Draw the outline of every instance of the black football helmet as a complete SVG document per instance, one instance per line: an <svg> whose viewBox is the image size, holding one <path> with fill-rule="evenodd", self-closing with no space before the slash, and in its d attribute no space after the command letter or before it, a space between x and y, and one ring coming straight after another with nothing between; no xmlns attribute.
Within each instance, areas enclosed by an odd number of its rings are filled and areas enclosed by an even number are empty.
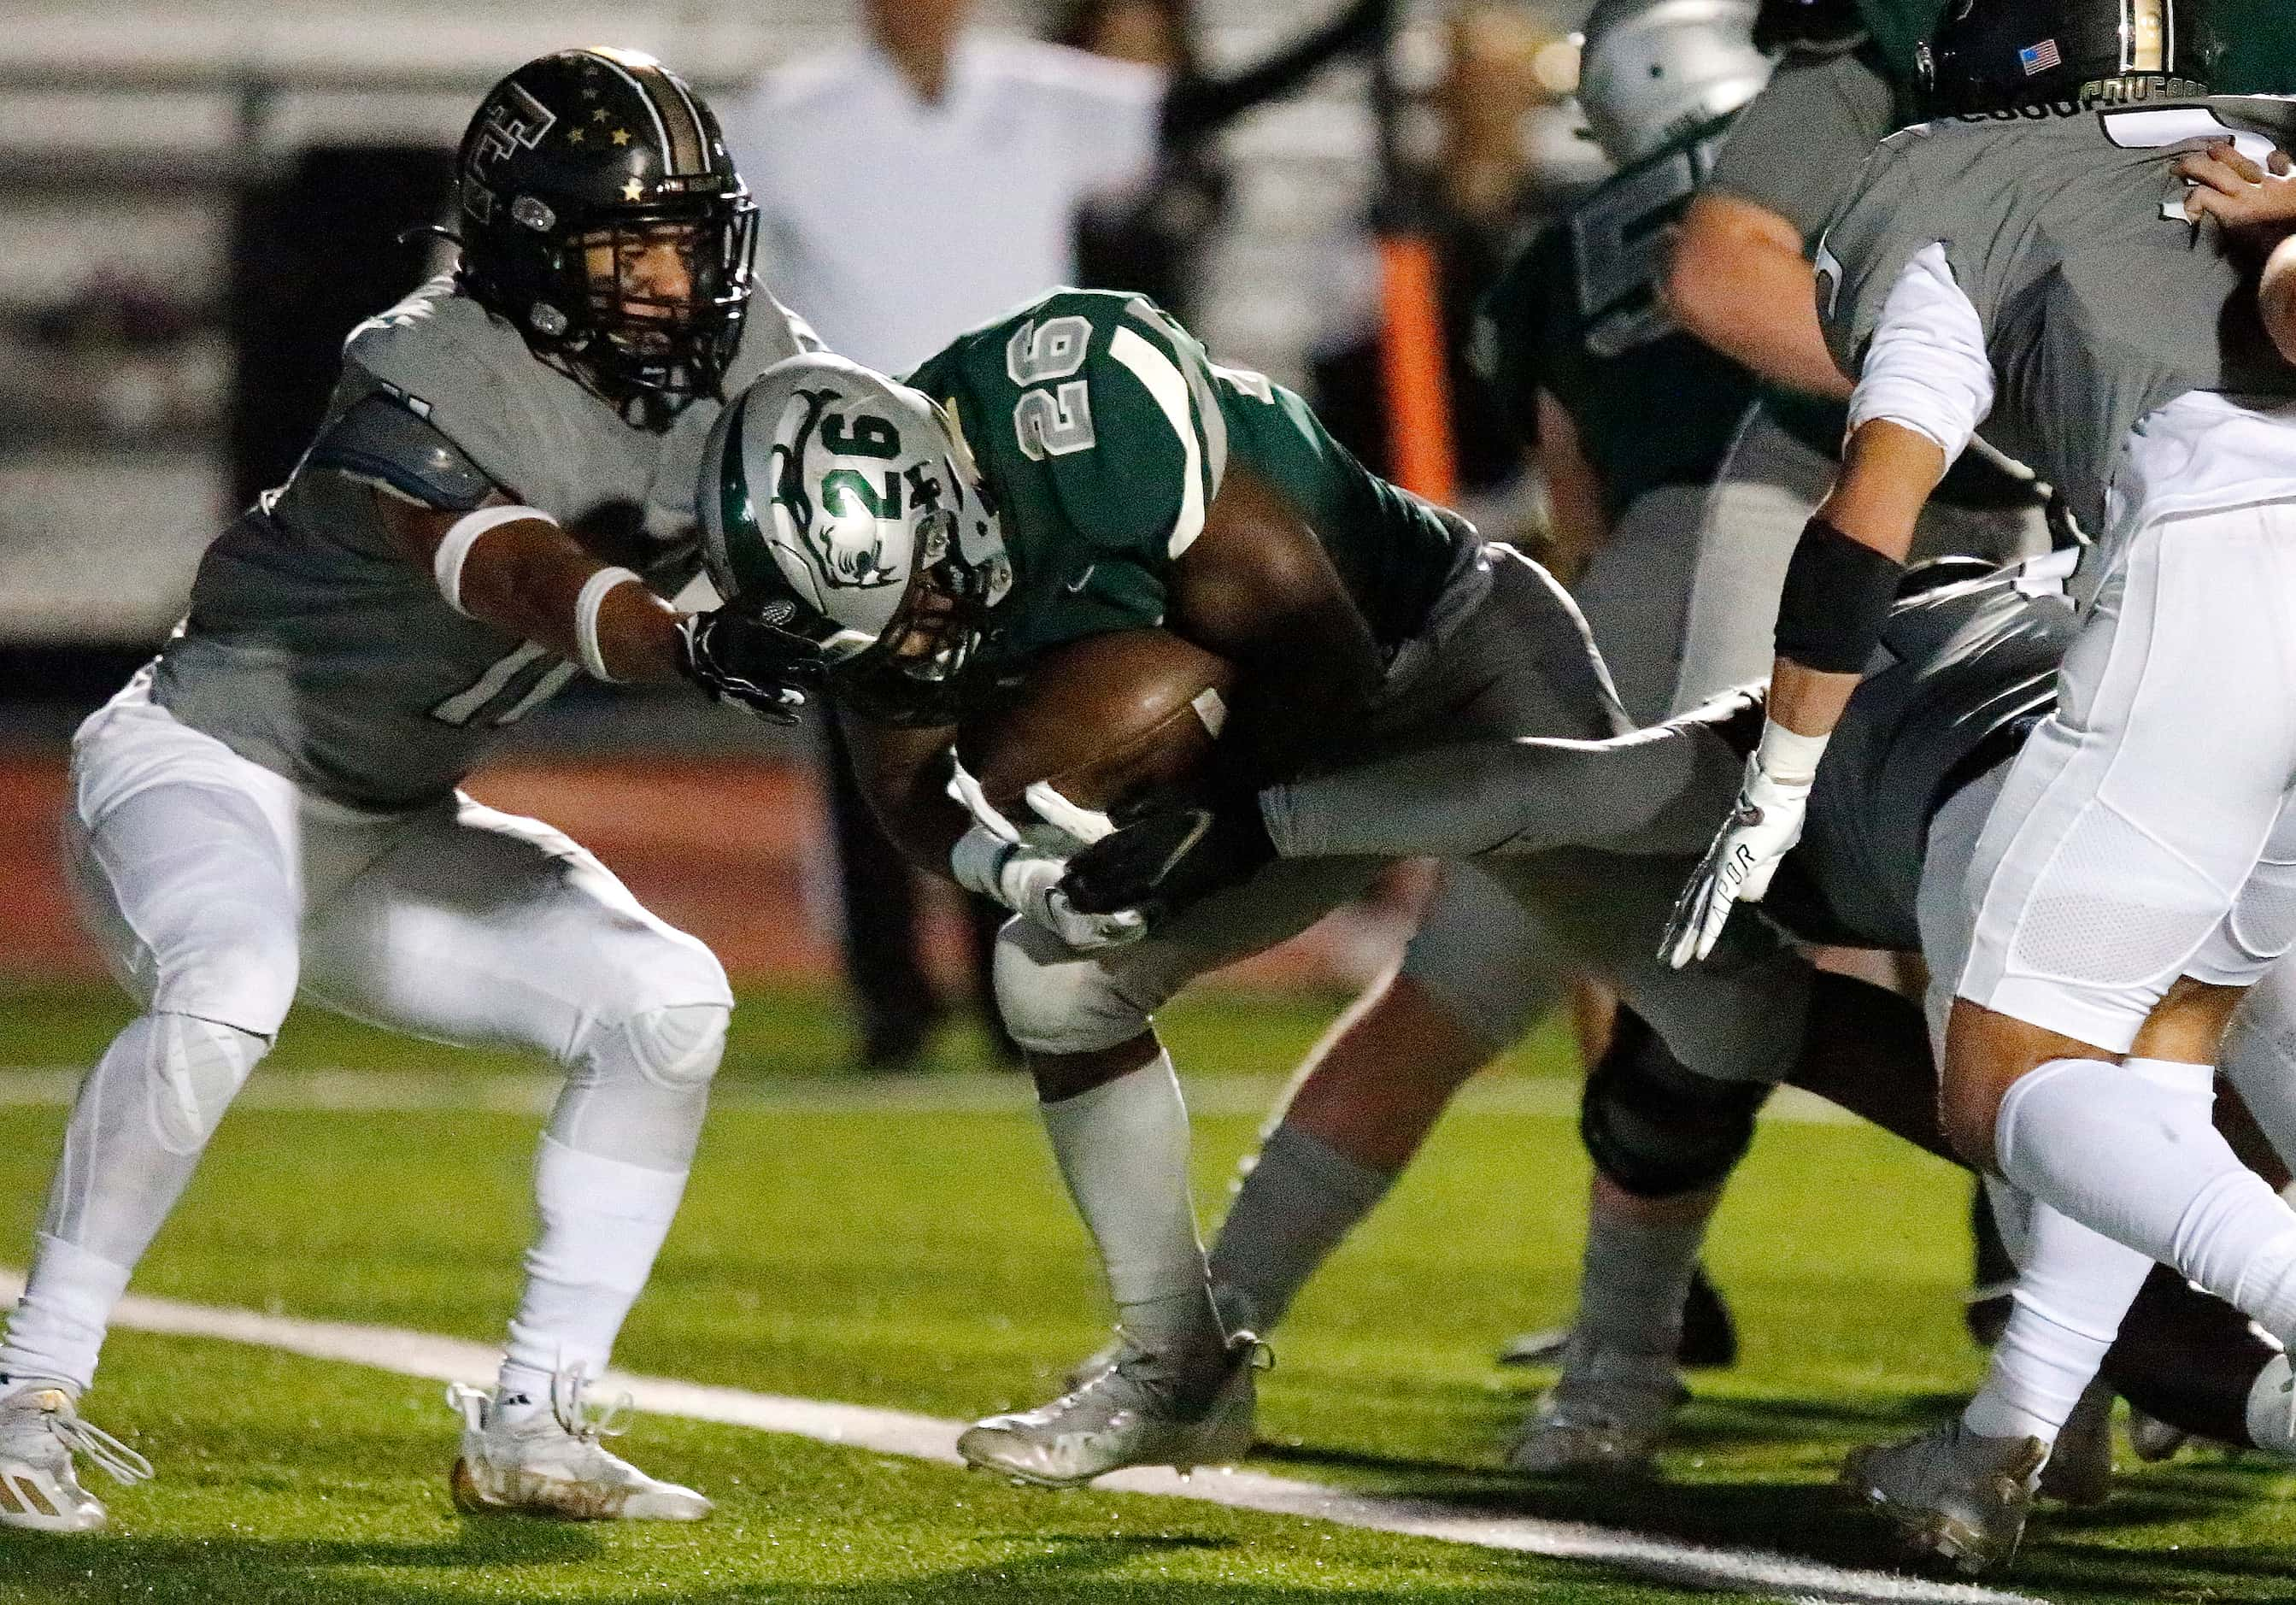
<svg viewBox="0 0 2296 1605"><path fill-rule="evenodd" d="M1917 54L1916 69L1930 111L1938 115L1998 113L2043 103L2108 103L2205 95L2218 47L2205 0L1949 0L1938 28Z"/></svg>
<svg viewBox="0 0 2296 1605"><path fill-rule="evenodd" d="M681 79L646 54L596 46L560 52L531 61L493 86L467 128L458 154L460 282L475 299L517 326L531 349L617 407L632 422L661 428L694 396L716 395L740 340L751 289L757 216L710 110ZM660 281L661 246L674 248L685 278L682 293L668 293Z"/></svg>
<svg viewBox="0 0 2296 1605"><path fill-rule="evenodd" d="M1867 37L1867 24L1854 0L1760 0L1751 35L1756 47L1769 54L1796 50L1830 54L1853 47Z"/></svg>

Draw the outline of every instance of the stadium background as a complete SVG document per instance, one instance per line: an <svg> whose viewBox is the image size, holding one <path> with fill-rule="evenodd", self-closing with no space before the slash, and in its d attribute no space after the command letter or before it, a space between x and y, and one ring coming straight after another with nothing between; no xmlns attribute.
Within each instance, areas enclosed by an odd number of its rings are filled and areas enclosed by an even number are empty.
<svg viewBox="0 0 2296 1605"><path fill-rule="evenodd" d="M100 966L71 921L52 850L63 745L75 721L111 690L177 617L200 551L229 513L292 464L324 399L341 333L422 276L422 251L392 243L397 229L433 216L468 110L493 78L543 48L611 41L652 51L714 95L736 91L767 66L850 40L860 26L850 0L527 5L485 0L459 4L35 4L0 3L0 977L93 976ZM709 941L741 980L824 980L834 971L835 891L811 774L791 739L680 698L575 691L526 723L475 787L490 802L548 817L601 853L659 910ZM1192 321L1221 356L1314 390L1316 355L1357 341L1380 316L1376 261L1360 224L1384 185L1367 70L1347 62L1226 133L1219 152L1231 177L1228 210L1205 259ZM1406 154L1438 155L1445 60L1462 29L1482 29L1505 102L1529 107L1569 86L1568 51L1540 54L1584 5L1398 8L1397 78L1419 102L1399 122ZM1291 985L1358 979L1394 947L1397 918L1348 915L1245 975ZM1250 59L1331 11L1321 0L1200 0L1198 45L1211 68ZM1523 120L1522 193L1552 199L1544 179L1584 180L1590 154L1551 104ZM1536 511L1502 458L1487 517L1514 531ZM1034 32L1053 22L1051 5L983 0L983 24ZM1483 226L1482 256L1503 246L1512 218ZM955 966L958 937L944 917L934 948ZM1324 389L1350 391L1357 372L1341 365Z"/></svg>

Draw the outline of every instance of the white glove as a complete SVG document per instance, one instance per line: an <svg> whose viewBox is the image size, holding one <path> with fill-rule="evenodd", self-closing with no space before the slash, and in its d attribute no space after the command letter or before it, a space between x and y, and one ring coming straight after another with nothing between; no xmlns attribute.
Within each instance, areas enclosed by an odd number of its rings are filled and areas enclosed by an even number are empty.
<svg viewBox="0 0 2296 1605"><path fill-rule="evenodd" d="M1749 758L1739 800L1677 901L1660 942L1660 957L1677 969L1710 955L1736 903L1761 901L1781 861L1800 839L1816 769L1828 737L1800 736L1775 722L1767 723L1759 747Z"/></svg>
<svg viewBox="0 0 2296 1605"><path fill-rule="evenodd" d="M1087 952L1135 942L1146 934L1145 916L1135 910L1105 914L1084 914L1074 910L1058 886L1066 871L1067 856L1005 837L990 826L976 822L950 851L951 872L959 884L995 901L1055 936L1074 951Z"/></svg>

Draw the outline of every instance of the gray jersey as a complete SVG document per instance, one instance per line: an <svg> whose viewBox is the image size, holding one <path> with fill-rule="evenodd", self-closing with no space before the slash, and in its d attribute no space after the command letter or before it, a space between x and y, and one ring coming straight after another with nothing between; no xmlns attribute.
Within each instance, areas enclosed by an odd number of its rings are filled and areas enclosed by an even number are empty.
<svg viewBox="0 0 2296 1605"><path fill-rule="evenodd" d="M2250 276L2212 228L2198 229L2163 215L2185 193L2169 170L2176 155L2243 128L2284 143L2296 129L2296 102L2224 97L2175 105L2114 108L2008 119L1953 119L1897 133L1874 152L1857 193L1829 226L1818 259L1820 307L1830 346L1845 373L1857 374L1890 292L1915 255L1938 242L1981 323L1998 390L1986 436L2059 487L2088 529L2105 529L2103 493L2124 441L2141 417L2179 395L2196 391L2275 396L2296 395L2296 368L2281 360L2261 326Z"/></svg>
<svg viewBox="0 0 2296 1605"><path fill-rule="evenodd" d="M542 647L457 613L391 539L376 509L377 489L448 511L472 508L496 492L549 514L606 558L636 570L666 595L696 572L695 496L701 454L719 405L696 400L660 434L626 424L611 406L529 351L517 332L440 277L351 334L341 376L313 445L287 482L233 523L209 548L197 572L187 621L159 660L153 695L180 720L304 786L362 807L416 805L448 791L479 761L490 740L580 672ZM817 345L801 322L760 293L725 388L734 394L767 365Z"/></svg>
<svg viewBox="0 0 2296 1605"><path fill-rule="evenodd" d="M1785 57L1761 93L1740 111L1707 183L1710 189L1754 202L1790 220L1807 242L1814 241L1835 210L1851 193L1860 167L1874 146L1898 125L1894 90L1867 51L1861 49L1828 54L1794 54Z"/></svg>

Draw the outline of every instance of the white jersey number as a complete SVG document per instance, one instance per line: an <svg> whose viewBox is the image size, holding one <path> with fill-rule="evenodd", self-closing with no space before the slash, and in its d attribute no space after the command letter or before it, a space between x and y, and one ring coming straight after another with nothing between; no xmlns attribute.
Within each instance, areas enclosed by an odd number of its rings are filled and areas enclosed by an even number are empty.
<svg viewBox="0 0 2296 1605"><path fill-rule="evenodd" d="M1091 324L1082 317L1069 315L1026 324L1015 331L1006 348L1007 374L1015 385L1052 387L1025 390L1014 406L1013 426L1022 452L1033 461L1088 449L1097 443L1086 382L1073 378L1087 359Z"/></svg>

